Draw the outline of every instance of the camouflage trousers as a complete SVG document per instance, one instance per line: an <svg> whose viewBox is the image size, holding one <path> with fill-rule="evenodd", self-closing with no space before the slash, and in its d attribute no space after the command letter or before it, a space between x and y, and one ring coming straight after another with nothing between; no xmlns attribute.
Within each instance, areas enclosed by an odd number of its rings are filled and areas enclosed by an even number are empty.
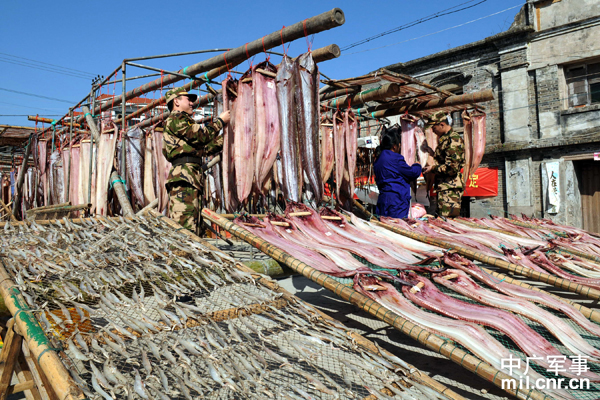
<svg viewBox="0 0 600 400"><path fill-rule="evenodd" d="M196 233L197 229L200 212L200 208L199 201L201 194L200 190L190 185L180 185L176 186L171 186L169 192L169 218L180 224L184 228Z"/></svg>
<svg viewBox="0 0 600 400"><path fill-rule="evenodd" d="M437 192L437 214L440 216L453 218L460 215L461 205L461 201L463 193L462 189L455 190L451 189Z"/></svg>

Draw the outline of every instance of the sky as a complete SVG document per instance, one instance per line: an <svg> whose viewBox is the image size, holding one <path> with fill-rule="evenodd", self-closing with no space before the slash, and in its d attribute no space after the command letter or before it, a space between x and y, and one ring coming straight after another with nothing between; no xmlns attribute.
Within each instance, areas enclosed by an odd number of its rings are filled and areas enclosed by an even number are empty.
<svg viewBox="0 0 600 400"><path fill-rule="evenodd" d="M525 0L386 0L333 2L324 0L280 1L191 1L187 2L114 0L92 1L2 0L0 7L0 124L34 126L24 115L39 115L57 119L65 114L91 90L91 79L97 75L108 75L126 58L199 50L237 47L287 26L338 7L344 11L346 21L344 25L309 37L313 49L336 43L343 50L340 58L319 64L320 71L334 80L358 76L391 64L408 61L485 38L508 29ZM210 53L144 61L139 63L162 69L175 71L220 53ZM307 39L298 39L289 46L288 55L295 56L307 51ZM343 49L361 40L404 26L405 28L351 48ZM121 83L102 88L102 93L121 94ZM153 73L128 66L127 77ZM127 91L148 80L127 81ZM248 61L234 68L243 72L250 66ZM260 54L254 57L254 63L263 61L266 55ZM160 93L148 93L147 98L156 98ZM281 57L273 56L271 61L278 63ZM282 52L281 45L272 51Z"/></svg>

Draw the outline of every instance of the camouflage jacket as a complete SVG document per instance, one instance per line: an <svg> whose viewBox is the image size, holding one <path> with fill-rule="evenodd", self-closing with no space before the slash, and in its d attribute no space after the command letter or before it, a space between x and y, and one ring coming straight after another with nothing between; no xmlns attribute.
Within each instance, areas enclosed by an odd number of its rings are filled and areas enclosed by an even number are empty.
<svg viewBox="0 0 600 400"><path fill-rule="evenodd" d="M165 123L165 128L163 134L163 154L170 163L177 158L182 157L203 157L214 154L222 149L223 143L223 136L217 136L223 127L223 123L219 118L215 123L204 126L196 123L189 114L177 111L170 114ZM203 185L202 172L199 165L189 163L172 167L166 183L167 187L182 181L187 182L200 190Z"/></svg>
<svg viewBox="0 0 600 400"><path fill-rule="evenodd" d="M465 162L464 147L464 142L460 135L452 130L440 137L434 156L435 164L432 170L435 174L435 190L439 192L444 190L457 189L463 190L464 186L462 173L461 170L464 166Z"/></svg>

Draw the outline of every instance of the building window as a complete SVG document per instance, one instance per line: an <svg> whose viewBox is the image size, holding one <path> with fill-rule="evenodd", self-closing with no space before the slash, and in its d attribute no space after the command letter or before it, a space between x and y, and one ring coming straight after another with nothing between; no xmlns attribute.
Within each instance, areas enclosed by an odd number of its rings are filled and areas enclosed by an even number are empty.
<svg viewBox="0 0 600 400"><path fill-rule="evenodd" d="M565 75L568 92L568 107L580 107L596 103L600 103L600 61L594 63L565 67Z"/></svg>

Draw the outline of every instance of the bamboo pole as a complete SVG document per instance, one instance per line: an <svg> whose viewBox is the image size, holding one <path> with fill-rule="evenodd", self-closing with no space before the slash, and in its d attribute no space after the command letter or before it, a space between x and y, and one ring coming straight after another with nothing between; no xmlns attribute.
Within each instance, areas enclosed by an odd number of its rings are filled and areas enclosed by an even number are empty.
<svg viewBox="0 0 600 400"><path fill-rule="evenodd" d="M600 291L590 287L576 283L551 275L539 272L532 269L508 262L504 260L494 257L448 242L413 232L397 227L375 221L371 221L375 224L391 231L425 243L456 251L457 253L470 259L475 260L498 267L504 270L521 275L540 282L547 283L553 286L596 300L600 299Z"/></svg>
<svg viewBox="0 0 600 400"><path fill-rule="evenodd" d="M236 265L239 269L252 274L257 281L267 287L282 294L282 298L291 303L302 302L301 300L280 286L273 280L262 275L257 275L256 272L237 261ZM441 393L454 400L465 400L464 398L447 387L424 374L419 373L417 374L409 374L410 378L431 388ZM162 220L174 228L179 230L190 238L202 244L211 250L221 252L221 250L206 241L188 230L182 229L180 230L181 226L169 218L154 210L150 210L149 214ZM350 336L360 345L376 354L380 354L377 348L372 342L355 332L347 331L346 334ZM307 305L326 321L335 326L340 326L339 322L311 305ZM409 364L409 367L418 370Z"/></svg>
<svg viewBox="0 0 600 400"><path fill-rule="evenodd" d="M522 238L526 236L524 236L516 233L512 231L510 231L494 228L463 220L455 219L455 221L471 227L493 231L502 233ZM563 251L567 252L573 255L593 261L600 264L600 257L595 256L584 252L564 247L559 245ZM532 227L521 225L517 225L524 227L532 228ZM558 231L554 232L554 234L557 235ZM512 224L515 221L511 221ZM538 227L539 230L542 227ZM559 233L564 233L563 231Z"/></svg>
<svg viewBox="0 0 600 400"><path fill-rule="evenodd" d="M13 316L20 335L22 335L28 346L34 359L36 359L49 381L52 388L61 400L80 400L86 397L69 375L69 373L65 368L56 351L52 346L38 322L35 316L29 308L23 297L14 282L0 263L0 295L2 296L7 307Z"/></svg>
<svg viewBox="0 0 600 400"><path fill-rule="evenodd" d="M176 72L190 76L195 76L211 70L219 68L220 72L216 76L225 72L253 56L262 52L306 36L341 26L345 23L345 17L343 11L337 7L329 11L283 28L263 37L208 59L186 67ZM122 94L122 98L115 98L114 104L102 104L94 108L94 113L99 114L105 109L120 105L122 101L136 97L182 80L181 76L169 74Z"/></svg>
<svg viewBox="0 0 600 400"><path fill-rule="evenodd" d="M491 231L505 234L521 238L526 238L525 236L515 233L516 232L501 229L489 227L484 225L478 224L473 222L460 219L454 219L454 221L462 224L468 226L479 229L482 229Z"/></svg>
<svg viewBox="0 0 600 400"><path fill-rule="evenodd" d="M511 223L518 226L539 230L547 230L557 236L565 236L566 232L536 225L523 222L515 220L510 220L510 224ZM569 249L565 247L560 246L563 250L572 254L595 262L600 263L600 257L586 253L581 251Z"/></svg>
<svg viewBox="0 0 600 400"><path fill-rule="evenodd" d="M571 305L580 311L584 316L592 321L600 324L600 311L586 307L578 303L548 292L544 291L544 290L528 284L525 282L512 278L507 275L497 272L496 272L484 267L480 267L482 271L499 279L508 283L514 284L524 288L539 292L550 296L564 303Z"/></svg>
<svg viewBox="0 0 600 400"><path fill-rule="evenodd" d="M133 209L128 199L125 187L122 182L121 178L115 170L111 174L110 179L114 190L123 211L123 216L130 217L134 215Z"/></svg>
<svg viewBox="0 0 600 400"><path fill-rule="evenodd" d="M433 351L443 355L472 372L501 388L502 388L502 381L515 380L509 376L430 332L407 320L351 288L336 281L327 275L316 270L277 247L265 241L248 231L225 219L208 209L202 209L202 215L212 222L255 247L271 257L310 279L329 290L343 299L366 311L377 318L391 325L401 332L406 334ZM532 399L536 400L549 399L542 392L530 390L524 390L502 389L515 396L522 399Z"/></svg>
<svg viewBox="0 0 600 400"><path fill-rule="evenodd" d="M476 103L490 101L494 99L493 90L489 89L483 91L435 99L427 101L418 101L418 99L402 100L402 99L386 103L371 107L362 108L355 111L356 115L368 115L374 118L380 118L388 116L398 115L407 112L424 111L432 109L455 106L467 105Z"/></svg>

